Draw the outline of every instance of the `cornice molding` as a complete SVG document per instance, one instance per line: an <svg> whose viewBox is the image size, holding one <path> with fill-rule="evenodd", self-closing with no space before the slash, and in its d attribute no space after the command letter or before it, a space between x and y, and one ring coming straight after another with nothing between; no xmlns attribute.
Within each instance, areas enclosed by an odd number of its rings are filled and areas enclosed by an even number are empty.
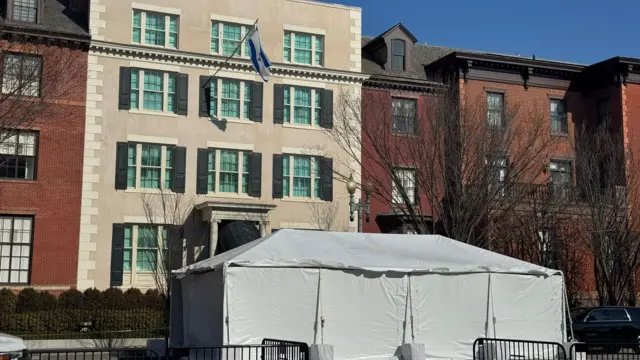
<svg viewBox="0 0 640 360"><path fill-rule="evenodd" d="M254 71L250 60L240 59L231 59L226 62L226 57L222 56L158 48L151 48L143 46L100 41L92 41L90 48L92 54L132 60L159 61L170 64L208 69L216 69L221 67L225 70L248 72ZM368 79L368 75L357 72L293 65L281 63L272 63L271 74L276 76L308 79L347 84L361 84Z"/></svg>
<svg viewBox="0 0 640 360"><path fill-rule="evenodd" d="M363 86L367 88L375 89L398 90L422 93L435 93L445 89L445 85L431 82L417 80L405 79L384 78L382 77L372 76L364 82Z"/></svg>

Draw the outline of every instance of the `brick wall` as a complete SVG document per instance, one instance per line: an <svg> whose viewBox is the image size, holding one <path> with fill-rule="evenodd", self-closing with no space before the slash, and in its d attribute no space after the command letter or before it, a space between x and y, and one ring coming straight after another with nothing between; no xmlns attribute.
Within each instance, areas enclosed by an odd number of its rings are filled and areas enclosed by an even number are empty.
<svg viewBox="0 0 640 360"><path fill-rule="evenodd" d="M0 179L0 214L30 215L34 216L30 285L37 287L50 289L74 287L76 285L83 167L85 101L87 72L87 52L83 50L53 47L43 50L43 92L50 102L42 111L28 128L39 132L36 179L32 181ZM46 81L56 81L56 86L48 86Z"/></svg>

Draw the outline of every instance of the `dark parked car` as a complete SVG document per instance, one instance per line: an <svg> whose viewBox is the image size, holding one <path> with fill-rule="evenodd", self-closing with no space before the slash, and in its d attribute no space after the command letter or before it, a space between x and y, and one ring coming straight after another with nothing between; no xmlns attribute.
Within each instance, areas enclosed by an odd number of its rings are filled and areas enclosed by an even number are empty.
<svg viewBox="0 0 640 360"><path fill-rule="evenodd" d="M616 352L623 348L629 348L640 354L640 307L598 307L590 308L580 309L571 313L573 325L574 340L590 344L612 344L606 347L609 352Z"/></svg>

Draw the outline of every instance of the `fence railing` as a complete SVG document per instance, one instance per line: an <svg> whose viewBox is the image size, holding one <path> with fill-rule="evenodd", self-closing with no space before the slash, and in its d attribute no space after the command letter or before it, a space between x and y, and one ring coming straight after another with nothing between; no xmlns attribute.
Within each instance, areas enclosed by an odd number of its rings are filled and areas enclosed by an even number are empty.
<svg viewBox="0 0 640 360"><path fill-rule="evenodd" d="M135 348L100 348L96 349L51 349L29 350L24 352L21 360L160 360L161 357L156 353L150 350Z"/></svg>
<svg viewBox="0 0 640 360"><path fill-rule="evenodd" d="M287 341L269 339L265 339L261 345L228 345L214 346L192 347L175 347L170 349L168 356L168 360L267 360L309 360L309 349L307 344Z"/></svg>
<svg viewBox="0 0 640 360"><path fill-rule="evenodd" d="M552 342L548 342L524 340L483 338L475 339L473 346L473 356L474 360L512 360L516 359L529 360L563 360L567 359L566 351L562 344Z"/></svg>
<svg viewBox="0 0 640 360"><path fill-rule="evenodd" d="M165 310L145 308L122 310L102 309L57 309L44 311L5 313L0 315L0 332L20 337L26 340L35 339L39 340L62 339L110 339L151 338L164 337L168 332L167 316Z"/></svg>

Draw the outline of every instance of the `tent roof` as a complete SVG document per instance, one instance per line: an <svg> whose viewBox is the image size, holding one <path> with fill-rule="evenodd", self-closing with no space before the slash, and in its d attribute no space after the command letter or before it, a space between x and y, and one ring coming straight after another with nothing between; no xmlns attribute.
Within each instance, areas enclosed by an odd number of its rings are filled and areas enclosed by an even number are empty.
<svg viewBox="0 0 640 360"><path fill-rule="evenodd" d="M284 229L275 233L216 256L191 265L174 272L178 276L209 271L225 265L232 265L248 267L302 267L365 270L379 272L395 271L400 272L422 272L459 273L482 272L513 273L539 275L549 275L562 274L557 270L549 269L466 244L439 235L413 235L330 232Z"/></svg>

